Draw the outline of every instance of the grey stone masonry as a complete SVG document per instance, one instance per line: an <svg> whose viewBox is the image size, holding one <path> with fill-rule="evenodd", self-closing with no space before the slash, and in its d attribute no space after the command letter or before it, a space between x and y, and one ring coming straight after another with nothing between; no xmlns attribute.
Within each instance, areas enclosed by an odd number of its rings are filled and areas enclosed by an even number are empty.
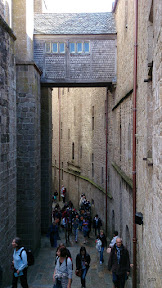
<svg viewBox="0 0 162 288"><path fill-rule="evenodd" d="M40 74L34 63L24 63L22 64L17 64L17 167L17 233L22 238L24 245L33 249L33 252L40 245L41 225L41 181L40 144Z"/></svg>
<svg viewBox="0 0 162 288"><path fill-rule="evenodd" d="M51 216L52 210L51 212L52 192L52 92L50 88L41 87L41 92L41 227L42 233L47 233L48 228L51 222Z"/></svg>
<svg viewBox="0 0 162 288"><path fill-rule="evenodd" d="M34 60L43 72L41 79L41 82L53 86L60 84L80 85L85 84L103 85L113 81L116 75L116 31L113 13L50 13L36 14L35 12L34 23ZM62 48L60 50L60 44Z"/></svg>
<svg viewBox="0 0 162 288"><path fill-rule="evenodd" d="M12 250L11 244L12 240L16 233L16 79L14 55L14 41L16 38L13 33L13 32L0 15L0 17L0 89L0 223L0 243L1 241L0 250L0 265L2 269L3 275L3 285L7 285L9 280L9 270L11 259L9 256Z"/></svg>
<svg viewBox="0 0 162 288"><path fill-rule="evenodd" d="M72 36L40 35L34 35L34 60L38 66L42 71L41 82L53 86L57 86L58 83L64 84L75 83L77 84L84 83L86 84L91 83L96 85L102 82L102 86L106 85L111 82L112 82L116 75L116 35L98 35L96 36L92 35ZM53 53L52 47L53 43L57 43L58 48L61 42L64 45L65 49L64 53L60 53L58 49L58 53ZM84 43L89 43L89 52L87 53L84 52ZM82 53L77 53L77 46L79 42L82 47ZM71 53L70 46L72 42L75 47L75 53ZM47 54L46 48L48 44L50 51Z"/></svg>

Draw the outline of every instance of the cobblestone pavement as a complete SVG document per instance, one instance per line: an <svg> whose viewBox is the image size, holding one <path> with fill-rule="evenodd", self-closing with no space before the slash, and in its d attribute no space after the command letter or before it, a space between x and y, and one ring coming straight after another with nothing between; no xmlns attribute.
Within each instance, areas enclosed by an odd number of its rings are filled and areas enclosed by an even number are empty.
<svg viewBox="0 0 162 288"><path fill-rule="evenodd" d="M80 249L80 246L85 246L87 251L91 257L91 261L90 268L87 275L86 280L86 287L88 288L111 287L113 287L110 273L107 269L108 254L104 250L104 262L101 266L99 263L99 254L95 247L95 239L94 235L90 238L87 244L83 244L84 239L81 231L78 234L78 243L75 243L74 235L70 236L70 240L67 246L71 253L73 261L73 271L75 271L75 262L76 256ZM39 253L38 257L36 259L34 266L29 267L28 272L28 279L29 287L37 288L38 287L48 287L52 288L53 282L52 275L53 277L55 255L56 251L56 248L50 248L49 238L44 236L42 239L42 246ZM81 287L80 278L73 273L72 287L79 288ZM61 242L65 242L64 233L61 228L60 236L61 240L58 240L58 244Z"/></svg>
<svg viewBox="0 0 162 288"><path fill-rule="evenodd" d="M80 278L75 275L75 269L76 267L75 262L76 256L79 252L81 246L85 246L87 251L90 255L91 259L90 268L87 274L86 279L86 287L89 288L113 288L111 274L107 269L108 258L108 254L104 250L104 263L100 266L99 259L99 254L95 247L95 236L92 230L89 240L87 244L83 244L84 240L83 233L79 231L78 236L78 243L75 243L75 239L73 233L70 237L69 241L66 246L70 251L72 256L73 262L73 275L72 288L81 288ZM49 238L45 236L42 236L41 243L41 248L35 260L35 264L28 269L28 283L30 288L53 288L53 277L55 256L56 252L56 248L51 248ZM60 227L60 240L58 240L58 246L61 242L65 243L65 239L64 230ZM131 278L127 282L126 288L132 288L131 282Z"/></svg>

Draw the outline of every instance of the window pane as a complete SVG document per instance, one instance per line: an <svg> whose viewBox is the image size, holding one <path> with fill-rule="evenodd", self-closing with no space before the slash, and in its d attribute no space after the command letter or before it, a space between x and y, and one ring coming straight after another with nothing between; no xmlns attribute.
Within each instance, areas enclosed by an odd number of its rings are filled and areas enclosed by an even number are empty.
<svg viewBox="0 0 162 288"><path fill-rule="evenodd" d="M70 53L75 53L75 43L70 43Z"/></svg>
<svg viewBox="0 0 162 288"><path fill-rule="evenodd" d="M57 53L58 51L58 44L56 43L52 43L52 51L53 53Z"/></svg>
<svg viewBox="0 0 162 288"><path fill-rule="evenodd" d="M77 53L82 53L82 43L77 43Z"/></svg>
<svg viewBox="0 0 162 288"><path fill-rule="evenodd" d="M46 43L46 53L50 53L51 51L51 43Z"/></svg>
<svg viewBox="0 0 162 288"><path fill-rule="evenodd" d="M85 53L89 53L89 42L84 42L84 51Z"/></svg>
<svg viewBox="0 0 162 288"><path fill-rule="evenodd" d="M59 52L61 53L65 53L65 43L60 43L59 46Z"/></svg>

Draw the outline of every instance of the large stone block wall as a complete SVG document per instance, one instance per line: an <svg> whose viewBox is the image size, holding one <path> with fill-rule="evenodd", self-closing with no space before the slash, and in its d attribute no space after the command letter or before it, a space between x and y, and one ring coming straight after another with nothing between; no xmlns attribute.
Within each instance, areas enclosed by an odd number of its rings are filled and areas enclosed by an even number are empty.
<svg viewBox="0 0 162 288"><path fill-rule="evenodd" d="M132 207L133 203L131 182L131 166L132 162L131 155L131 131L129 131L132 124L131 121L131 96L120 105L114 109L115 98L114 91L111 93L109 93L108 102L108 192L112 194L112 199L108 201L108 234L110 238L113 236L114 229L115 231L116 229L123 240L123 244L128 248L130 254L130 258L132 262L132 252L133 248L132 241L132 234L133 236L132 225L133 214Z"/></svg>
<svg viewBox="0 0 162 288"><path fill-rule="evenodd" d="M34 15L34 0L13 0L12 6L13 14L13 29L15 32L17 36L17 40L15 44L15 51L16 61L21 61L19 62L26 61L33 61L33 39L34 19L33 21Z"/></svg>
<svg viewBox="0 0 162 288"><path fill-rule="evenodd" d="M161 159L162 151L161 134L162 112L162 94L161 51L161 31L162 5L161 1L147 1L143 3L139 3L139 28L138 37L139 41L138 56L138 98L137 102L138 106L137 113L138 121L137 132L138 136L137 140L138 145L137 156L137 182L138 186L137 197L137 209L143 213L144 219L144 223L143 227L138 227L137 231L138 239L138 251L141 287L155 287L160 288L162 285L161 270L162 234L161 236L162 218L161 204L162 178L161 179L162 171ZM148 82L144 82L145 79L150 81Z"/></svg>
<svg viewBox="0 0 162 288"><path fill-rule="evenodd" d="M112 93L109 93L108 102L108 189L112 196L112 200L108 201L108 232L111 237L116 229L123 240L123 244L128 248L132 262L133 241L132 243L133 229L132 223L133 219L133 208L132 185L132 108L132 100L133 78L133 67L134 57L133 59L134 47L133 36L134 30L133 25L134 21L133 16L133 8L128 0L128 13L124 4L126 1L119 1L115 12L115 16L117 33L117 83L116 88L112 90Z"/></svg>
<svg viewBox="0 0 162 288"><path fill-rule="evenodd" d="M54 176L53 180L54 184L53 189L59 189L59 138L59 100L58 96L60 96L60 176L60 188L63 183L67 189L67 199L72 201L77 209L81 193L86 193L87 198L91 203L94 199L94 214L97 210L105 225L105 169L106 145L105 122L105 104L107 89L105 88L59 88L61 92L58 92L58 88L54 88L52 96L53 114L52 112L53 122L53 140L52 144L53 152L52 156L53 172ZM72 143L74 143L74 159L72 159ZM94 130L92 130L92 114L94 117ZM94 177L92 174L92 162L94 166ZM86 179L80 179L81 175ZM94 181L91 185L90 181ZM102 170L103 172L103 180L102 177ZM94 115L93 113L93 106L94 108Z"/></svg>
<svg viewBox="0 0 162 288"><path fill-rule="evenodd" d="M161 236L159 227L161 226L162 220L160 209L161 203L160 197L161 191L161 167L160 163L161 147L161 140L160 136L161 126L161 69L160 43L161 35L161 12L162 6L160 1L155 2L149 1L139 2L138 37L138 58L137 81L137 132L136 136L137 150L137 211L143 213L144 221L143 226L137 226L137 280L139 287L156 287L160 288L162 284L160 275L161 271L160 265L161 251ZM127 194L125 200L127 205L125 210L129 218L123 218L123 226L129 220L131 225L132 198L131 191L131 178L132 157L128 160L124 151L124 147L129 147L128 123L131 124L129 128L132 139L132 119L131 115L132 111L131 107L133 82L133 73L134 25L135 14L134 7L134 1L123 1L119 0L116 8L115 15L117 31L117 57L118 61L117 68L117 85L114 98L111 99L113 111L111 113L115 114L115 120L118 127L118 131L113 139L113 143L115 148L119 145L120 135L122 135L121 148L115 151L110 147L116 164L123 170L121 172L118 168L119 183L123 183L123 172L130 178L125 181L127 188ZM118 211L122 208L114 203L115 211L119 212L115 219L115 225L122 214ZM124 188L123 184L118 185L116 190L120 198L120 188L121 186L124 200ZM112 192L114 198L115 185ZM120 118L121 116L121 130L120 127ZM126 149L128 154L130 149ZM118 224L116 228L121 226ZM112 175L112 182L114 176Z"/></svg>
<svg viewBox="0 0 162 288"><path fill-rule="evenodd" d="M41 79L42 83L86 83L111 82L116 75L116 40L116 35L112 35L110 40L109 36L100 38L96 36L92 37L89 35L81 37L80 36L71 38L67 36L60 36L56 37L55 35L51 36L43 35L43 39L41 35L34 35L34 59L38 66L43 72ZM70 53L69 48L69 43L70 41L74 42L81 41L90 41L90 53ZM46 53L45 48L45 43L60 42L58 41L64 42L66 47L65 53Z"/></svg>
<svg viewBox="0 0 162 288"><path fill-rule="evenodd" d="M41 92L41 229L42 233L47 233L49 225L51 224L51 220L52 198L52 92L50 88L41 87Z"/></svg>
<svg viewBox="0 0 162 288"><path fill-rule="evenodd" d="M31 248L35 251L40 245L41 227L41 170L40 151L41 147L40 128L40 73L36 66L31 63L21 64L17 65L17 234L22 238L25 245Z"/></svg>
<svg viewBox="0 0 162 288"><path fill-rule="evenodd" d="M14 53L14 41L16 38L4 19L0 17L0 37L1 41L0 48L0 59L1 63L0 72L0 216L1 222L0 227L0 239L1 243L0 248L0 264L3 274L3 281L2 285L8 285L11 278L11 271L9 269L12 257L12 248L11 244L12 240L16 235L16 184L17 178L16 171L17 173L16 158L17 154L16 149L17 142L16 137L16 73Z"/></svg>

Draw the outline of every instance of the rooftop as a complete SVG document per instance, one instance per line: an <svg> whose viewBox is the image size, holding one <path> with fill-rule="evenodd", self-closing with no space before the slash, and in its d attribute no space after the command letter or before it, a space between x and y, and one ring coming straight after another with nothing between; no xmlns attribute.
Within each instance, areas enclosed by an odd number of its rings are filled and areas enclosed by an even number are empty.
<svg viewBox="0 0 162 288"><path fill-rule="evenodd" d="M116 32L114 16L111 12L104 12L100 13L51 13L35 14L34 21L34 34L47 34L62 35L71 34L75 35L80 34L115 34Z"/></svg>

